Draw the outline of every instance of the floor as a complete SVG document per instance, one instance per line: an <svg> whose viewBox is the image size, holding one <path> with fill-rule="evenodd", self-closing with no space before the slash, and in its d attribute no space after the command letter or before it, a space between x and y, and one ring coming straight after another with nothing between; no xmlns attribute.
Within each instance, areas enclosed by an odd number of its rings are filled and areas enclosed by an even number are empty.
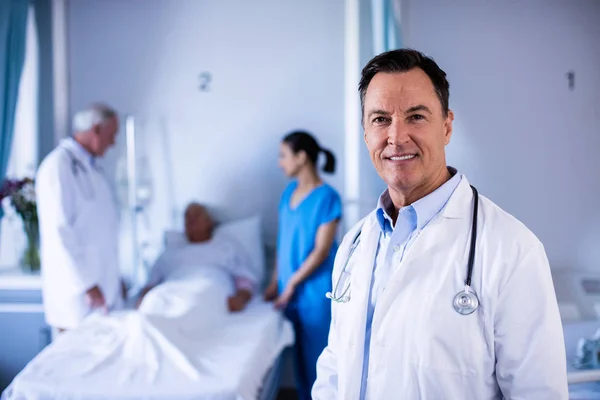
<svg viewBox="0 0 600 400"><path fill-rule="evenodd" d="M298 400L297 392L293 389L281 389L279 392L276 400Z"/></svg>

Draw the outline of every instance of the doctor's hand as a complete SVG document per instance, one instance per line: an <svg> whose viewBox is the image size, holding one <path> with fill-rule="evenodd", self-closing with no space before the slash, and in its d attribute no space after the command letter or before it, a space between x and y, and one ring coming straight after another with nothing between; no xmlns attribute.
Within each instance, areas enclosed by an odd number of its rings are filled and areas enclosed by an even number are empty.
<svg viewBox="0 0 600 400"><path fill-rule="evenodd" d="M274 304L276 309L282 309L286 307L287 305L291 300L295 292L296 287L294 284L288 283L288 284L285 289L277 299L276 299Z"/></svg>
<svg viewBox="0 0 600 400"><path fill-rule="evenodd" d="M277 298L278 290L278 282L275 280L269 284L264 293L263 297L265 301L271 301L276 299Z"/></svg>
<svg viewBox="0 0 600 400"><path fill-rule="evenodd" d="M108 314L108 308L106 304L105 299L102 292L99 287L96 285L90 289L86 290L86 296L88 303L92 309L100 308L106 314Z"/></svg>

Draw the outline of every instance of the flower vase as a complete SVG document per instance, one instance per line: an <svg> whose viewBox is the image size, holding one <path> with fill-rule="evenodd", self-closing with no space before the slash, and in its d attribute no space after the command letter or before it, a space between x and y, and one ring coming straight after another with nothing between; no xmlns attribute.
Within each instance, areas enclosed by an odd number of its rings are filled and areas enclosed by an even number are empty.
<svg viewBox="0 0 600 400"><path fill-rule="evenodd" d="M40 269L39 242L39 229L37 221L24 221L23 224L27 239L27 245L22 257L21 265L24 272L31 273L37 273Z"/></svg>

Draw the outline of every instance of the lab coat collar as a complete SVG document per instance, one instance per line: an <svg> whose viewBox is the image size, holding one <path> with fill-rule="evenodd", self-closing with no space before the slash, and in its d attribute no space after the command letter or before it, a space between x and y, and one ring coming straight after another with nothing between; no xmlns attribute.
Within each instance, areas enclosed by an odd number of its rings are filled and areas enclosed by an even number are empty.
<svg viewBox="0 0 600 400"><path fill-rule="evenodd" d="M70 151L76 158L87 166L95 167L95 157L86 150L72 137L69 137L61 140L60 145Z"/></svg>
<svg viewBox="0 0 600 400"><path fill-rule="evenodd" d="M461 218L470 217L472 211L471 207L464 206L472 201L473 195L470 185L465 175L463 175L461 180L456 189L450 198L446 206L442 212L442 218Z"/></svg>

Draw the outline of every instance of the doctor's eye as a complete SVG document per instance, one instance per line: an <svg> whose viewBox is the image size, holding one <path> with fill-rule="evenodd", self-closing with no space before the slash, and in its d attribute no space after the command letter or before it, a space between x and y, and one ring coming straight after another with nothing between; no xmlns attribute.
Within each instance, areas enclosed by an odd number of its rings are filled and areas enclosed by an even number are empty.
<svg viewBox="0 0 600 400"><path fill-rule="evenodd" d="M389 122L389 118L381 116L374 118L372 121L373 124L382 124L388 122Z"/></svg>
<svg viewBox="0 0 600 400"><path fill-rule="evenodd" d="M410 116L409 115L409 120L412 121L416 122L420 121L424 121L425 119L425 117L423 115L419 114L415 114Z"/></svg>

